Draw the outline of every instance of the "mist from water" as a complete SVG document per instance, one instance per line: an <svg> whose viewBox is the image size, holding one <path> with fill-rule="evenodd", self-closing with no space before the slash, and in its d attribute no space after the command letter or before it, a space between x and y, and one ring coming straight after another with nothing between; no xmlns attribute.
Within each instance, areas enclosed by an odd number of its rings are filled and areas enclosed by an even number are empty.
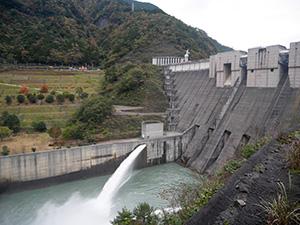
<svg viewBox="0 0 300 225"><path fill-rule="evenodd" d="M35 225L80 225L84 224L91 225L97 224L106 225L110 225L111 215L111 209L113 205L114 198L122 186L131 178L135 160L144 149L145 149L146 145L140 145L124 160L115 172L106 183L103 188L98 197L91 199L83 199L79 194L75 194L66 202L62 205L56 205L50 201L45 204L39 211L33 223Z"/></svg>

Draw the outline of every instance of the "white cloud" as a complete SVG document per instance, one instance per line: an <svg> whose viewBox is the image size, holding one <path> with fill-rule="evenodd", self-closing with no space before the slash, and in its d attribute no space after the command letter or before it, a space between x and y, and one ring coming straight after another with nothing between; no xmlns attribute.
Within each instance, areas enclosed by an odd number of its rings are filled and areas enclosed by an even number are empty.
<svg viewBox="0 0 300 225"><path fill-rule="evenodd" d="M208 35L223 44L238 50L246 50L253 47L280 44L289 47L290 42L300 41L300 30L298 29L300 20L300 0L252 0L248 1L242 0L184 0L140 0L143 2L149 2L154 4L159 7L167 13L181 20L187 24L201 29L208 33Z"/></svg>

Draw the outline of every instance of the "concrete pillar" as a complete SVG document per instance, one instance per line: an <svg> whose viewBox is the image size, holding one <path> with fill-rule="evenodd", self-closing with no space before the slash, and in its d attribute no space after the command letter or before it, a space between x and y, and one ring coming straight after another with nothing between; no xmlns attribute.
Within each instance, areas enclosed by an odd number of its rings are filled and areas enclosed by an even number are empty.
<svg viewBox="0 0 300 225"><path fill-rule="evenodd" d="M290 84L292 88L299 88L300 86L300 42L290 43L289 59L289 63L288 66L289 70L288 74L289 76Z"/></svg>
<svg viewBox="0 0 300 225"><path fill-rule="evenodd" d="M253 48L248 50L247 73L247 87L271 87L269 88L277 87L281 75L278 61L279 59L279 53L284 50L286 50L285 46L275 45L273 46Z"/></svg>

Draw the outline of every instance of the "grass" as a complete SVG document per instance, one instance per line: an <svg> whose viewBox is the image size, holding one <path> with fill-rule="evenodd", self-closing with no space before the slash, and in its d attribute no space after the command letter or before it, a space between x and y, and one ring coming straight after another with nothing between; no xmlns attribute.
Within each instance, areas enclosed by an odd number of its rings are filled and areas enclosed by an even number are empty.
<svg viewBox="0 0 300 225"><path fill-rule="evenodd" d="M286 162L287 160L286 168L295 173L300 173L300 141L298 135L299 137L299 131L297 131L287 134L280 134L276 139L280 144L289 146L287 151L286 154Z"/></svg>
<svg viewBox="0 0 300 225"><path fill-rule="evenodd" d="M48 143L50 139L49 135L47 133L43 133L27 134L23 132L18 135L17 136L2 140L0 144L0 150L2 151L3 146L7 146L10 151L10 155L15 154L28 153L32 152L31 147L35 147L37 152L39 151L50 150L54 148L50 146L49 148Z"/></svg>
<svg viewBox="0 0 300 225"><path fill-rule="evenodd" d="M280 189L280 193L278 193L277 198L275 198L268 202L264 200L261 206L263 210L267 215L267 221L266 221L268 225L285 225L300 224L300 203L296 201L293 201L287 194L285 186L281 183L279 183Z"/></svg>
<svg viewBox="0 0 300 225"><path fill-rule="evenodd" d="M299 140L295 140L288 149L287 152L286 157L287 163L286 168L294 172L295 173L300 173L300 142Z"/></svg>

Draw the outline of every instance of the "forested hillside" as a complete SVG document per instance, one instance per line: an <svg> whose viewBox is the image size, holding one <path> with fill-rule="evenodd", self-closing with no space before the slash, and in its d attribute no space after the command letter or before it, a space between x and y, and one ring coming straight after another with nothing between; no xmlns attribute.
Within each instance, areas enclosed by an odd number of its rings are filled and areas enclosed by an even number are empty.
<svg viewBox="0 0 300 225"><path fill-rule="evenodd" d="M209 37L201 30L193 28L166 14L162 10L151 4L136 2L136 10L132 12L131 0L8 0L0 0L0 62L16 63L44 63L51 64L58 63L79 65L85 63L106 68L119 62L142 60L148 62L155 55L166 55L183 56L186 49L190 49L192 59L203 58L220 51L224 51L228 49Z"/></svg>

